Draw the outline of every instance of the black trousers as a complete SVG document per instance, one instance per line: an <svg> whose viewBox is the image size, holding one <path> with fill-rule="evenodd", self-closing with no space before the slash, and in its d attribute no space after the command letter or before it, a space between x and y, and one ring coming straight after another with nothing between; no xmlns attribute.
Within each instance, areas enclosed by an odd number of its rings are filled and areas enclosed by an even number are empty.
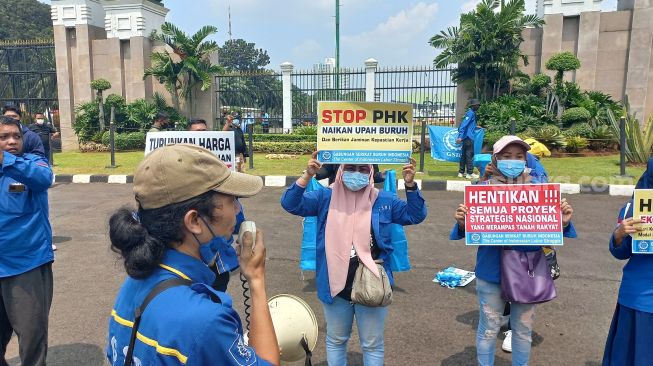
<svg viewBox="0 0 653 366"><path fill-rule="evenodd" d="M459 168L459 172L464 174L466 169L467 174L472 174L473 172L474 143L472 139L464 138L462 143L462 149L460 163Z"/></svg>
<svg viewBox="0 0 653 366"><path fill-rule="evenodd" d="M46 364L48 337L48 318L53 295L53 279L51 263L48 263L22 274L10 277L0 278L0 366L8 365L5 357L7 346L14 331L18 338L20 360L23 366L38 366Z"/></svg>

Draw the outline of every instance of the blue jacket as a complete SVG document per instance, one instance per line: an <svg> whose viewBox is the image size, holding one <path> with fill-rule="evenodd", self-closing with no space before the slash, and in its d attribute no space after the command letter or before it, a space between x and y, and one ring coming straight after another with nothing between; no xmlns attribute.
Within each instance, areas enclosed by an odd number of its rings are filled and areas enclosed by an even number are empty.
<svg viewBox="0 0 653 366"><path fill-rule="evenodd" d="M253 348L245 345L243 339L243 330L239 316L232 307L232 300L230 296L210 288L216 276L202 261L169 248L165 253L161 265L148 278L141 280L127 278L119 292L109 320L108 344L105 355L113 366L122 366L129 342L136 308L140 306L147 295L157 283L177 276L194 281L193 285L173 287L161 293L151 301L142 316L134 349L134 365L271 365L268 362L258 357ZM214 302L209 294L218 297L221 302Z"/></svg>
<svg viewBox="0 0 653 366"><path fill-rule="evenodd" d="M538 158L534 155L530 153L527 153L527 159L526 166L531 169L530 175L533 177L532 183L548 183L548 175L544 167Z"/></svg>
<svg viewBox="0 0 653 366"><path fill-rule="evenodd" d="M458 129L458 138L463 139L469 139L474 141L474 132L476 128L477 123L476 118L476 112L470 108L467 111Z"/></svg>
<svg viewBox="0 0 653 366"><path fill-rule="evenodd" d="M394 281L390 266L389 257L393 250L390 238L391 224L410 225L417 224L423 221L427 215L427 207L420 191L406 191L407 201L401 200L396 194L385 191L380 191L372 209L372 228L380 253L379 259L383 260L385 269L392 285ZM284 209L292 214L304 217L317 216L316 275L318 298L323 302L329 304L333 302L330 290L326 261L325 244L325 231L328 212L332 192L330 188L307 192L295 183L285 191L281 198L281 204Z"/></svg>
<svg viewBox="0 0 653 366"><path fill-rule="evenodd" d="M16 156L7 152L0 152L4 155L0 171L0 278L21 274L54 260L54 254L52 248L52 233L48 215L48 200L47 189L51 186L53 174L46 160L39 156L28 154Z"/></svg>
<svg viewBox="0 0 653 366"><path fill-rule="evenodd" d="M23 136L23 152L27 154L39 155L37 156L49 158L45 156L45 151L44 146L41 139L39 135L32 131L28 127L21 125Z"/></svg>
<svg viewBox="0 0 653 366"><path fill-rule="evenodd" d="M475 271L477 277L485 281L495 283L500 283L501 275L500 267L501 257L501 246L478 246ZM465 238L465 231L455 222L450 234L450 240L459 240ZM570 222L568 226L563 229L563 237L576 238L577 236L574 225ZM523 251L536 251L542 248L539 246L512 246L512 249ZM546 171L544 176L533 176L534 181L537 179L546 179ZM546 181L537 181L543 183Z"/></svg>
<svg viewBox="0 0 653 366"><path fill-rule="evenodd" d="M649 313L653 313L653 257L649 254L632 254L632 237L629 235L624 238L621 246L615 247L614 238L613 234L610 239L609 247L610 251L614 257L620 260L628 260L623 269L623 275L618 297L618 303L624 306L637 310ZM618 220L619 224L624 218L630 218L633 214L632 200L620 210Z"/></svg>

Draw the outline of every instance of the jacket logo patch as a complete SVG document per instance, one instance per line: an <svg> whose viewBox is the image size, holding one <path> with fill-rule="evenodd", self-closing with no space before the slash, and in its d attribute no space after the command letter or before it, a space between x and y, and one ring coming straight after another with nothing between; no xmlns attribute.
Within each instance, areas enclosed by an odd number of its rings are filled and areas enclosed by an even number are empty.
<svg viewBox="0 0 653 366"><path fill-rule="evenodd" d="M234 361L241 366L248 366L253 365L256 361L256 357L254 352L252 348L247 346L244 341L242 335L238 334L237 333L237 337L232 344L229 350L229 353Z"/></svg>

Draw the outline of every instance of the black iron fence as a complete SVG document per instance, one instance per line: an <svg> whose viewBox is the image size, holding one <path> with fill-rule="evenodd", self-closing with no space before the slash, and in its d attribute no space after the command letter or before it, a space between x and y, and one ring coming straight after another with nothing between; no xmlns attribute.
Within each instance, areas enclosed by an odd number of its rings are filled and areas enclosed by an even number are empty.
<svg viewBox="0 0 653 366"><path fill-rule="evenodd" d="M427 66L418 66L416 67L406 67L384 68L376 71L375 78L375 101L410 103L413 107L414 129L415 134L420 133L422 124L431 125L454 126L455 122L457 84L452 79L452 69L437 69Z"/></svg>
<svg viewBox="0 0 653 366"><path fill-rule="evenodd" d="M262 71L249 73L232 73L216 76L216 82L218 115L217 126L218 130L222 127L227 113L233 113L246 124L253 123L265 133L283 133L282 125L283 97L281 74L270 71Z"/></svg>
<svg viewBox="0 0 653 366"><path fill-rule="evenodd" d="M384 102L399 102L412 104L415 122L415 134L420 133L422 124L439 125L455 125L456 84L451 78L452 70L418 66L414 67L382 68L375 71L374 100ZM283 93L282 75L268 70L254 73L238 73L216 76L219 126L223 125L225 113L238 113L245 124L255 124L255 132L264 133L283 133ZM317 102L322 101L366 101L366 71L362 69L342 69L337 73L331 69L323 70L295 70L291 75L292 121L293 127L315 125L317 121Z"/></svg>
<svg viewBox="0 0 653 366"><path fill-rule="evenodd" d="M57 86L54 44L52 40L28 40L24 41L10 41L0 42L0 106L12 105L20 108L30 114L37 112L43 112L47 109L57 109Z"/></svg>

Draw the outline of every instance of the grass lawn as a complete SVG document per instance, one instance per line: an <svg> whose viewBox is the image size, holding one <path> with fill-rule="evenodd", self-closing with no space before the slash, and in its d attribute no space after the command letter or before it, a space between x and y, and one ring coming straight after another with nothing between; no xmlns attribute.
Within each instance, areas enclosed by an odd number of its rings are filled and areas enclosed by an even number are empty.
<svg viewBox="0 0 653 366"><path fill-rule="evenodd" d="M634 178L624 179L615 177L619 172L619 155L608 156L548 158L544 158L543 163L550 177L552 182L596 184L634 184L646 167L627 167L626 173ZM143 157L143 152L124 152L116 153L116 163L119 167L111 169L105 167L110 164L110 153L91 153L65 152L55 154L54 159L55 163L54 170L56 174L133 174L134 169ZM308 154L297 159L283 160L269 160L264 158L265 154L261 153L254 156L255 169L247 172L262 176L269 175L299 176L304 169L309 158ZM435 161L427 153L425 157L424 174L419 174L417 178L427 180L449 180L456 179L458 164L454 163ZM396 169L399 176L399 166L381 165L381 169ZM416 159L419 167L419 154L413 154Z"/></svg>

